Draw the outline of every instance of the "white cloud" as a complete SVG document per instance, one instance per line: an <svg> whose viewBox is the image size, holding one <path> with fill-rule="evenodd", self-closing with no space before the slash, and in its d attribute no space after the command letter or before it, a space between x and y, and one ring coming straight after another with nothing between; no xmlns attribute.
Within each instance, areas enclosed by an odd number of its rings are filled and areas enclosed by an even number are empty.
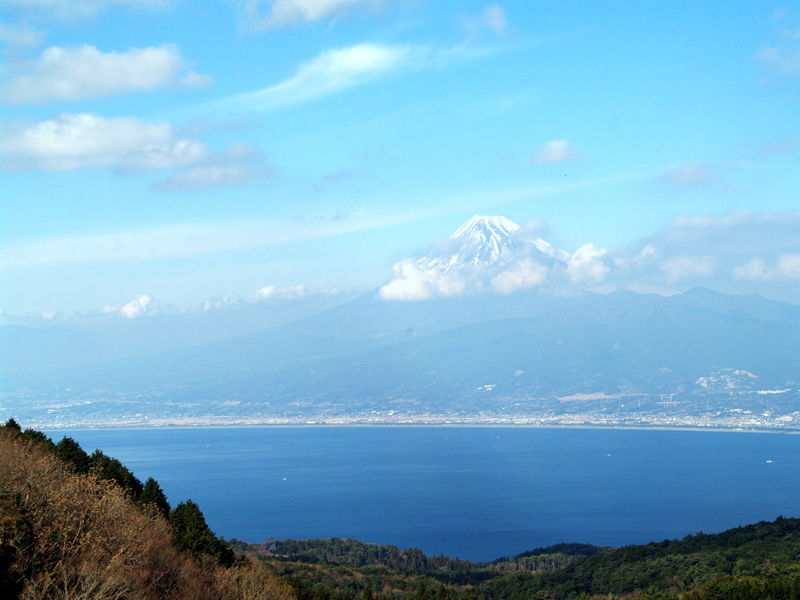
<svg viewBox="0 0 800 600"><path fill-rule="evenodd" d="M266 110L282 106L298 104L330 95L349 88L369 82L381 75L407 65L415 53L409 46L385 46L365 43L340 49L326 51L311 61L301 64L296 74L288 80L262 90L235 96L222 102L250 110Z"/></svg>
<svg viewBox="0 0 800 600"><path fill-rule="evenodd" d="M214 81L212 77L189 72L183 78L177 79L187 65L176 45L166 44L158 47L134 48L122 53L114 52L104 53L93 46L85 45L75 48L50 47L44 50L38 60L21 65L23 73L6 78L2 102L7 105L39 104L52 100L71 101L166 87L208 85Z"/></svg>
<svg viewBox="0 0 800 600"><path fill-rule="evenodd" d="M242 11L246 26L256 31L263 31L315 21L330 17L338 18L347 17L351 8L375 9L382 4L381 0L272 0L268 3L270 7L266 14L262 14L260 7L262 3L258 0L247 0L244 4Z"/></svg>
<svg viewBox="0 0 800 600"><path fill-rule="evenodd" d="M420 266L412 259L408 259L394 265L394 278L379 289L380 297L386 300L425 300L437 297L447 297L460 295L468 291L468 279L457 270L452 270L445 273L435 267L429 268Z"/></svg>
<svg viewBox="0 0 800 600"><path fill-rule="evenodd" d="M260 289L248 298L248 302L254 303L275 300L294 300L317 294L338 293L338 290L311 290L305 285L299 285L286 288L278 288L273 285L269 285Z"/></svg>
<svg viewBox="0 0 800 600"><path fill-rule="evenodd" d="M567 139L555 140L547 142L540 147L530 161L534 164L551 164L584 158L586 156L579 149L572 147Z"/></svg>
<svg viewBox="0 0 800 600"><path fill-rule="evenodd" d="M794 253L792 254L786 254L779 257L777 263L779 271L784 277L792 279L800 279L800 253Z"/></svg>
<svg viewBox="0 0 800 600"><path fill-rule="evenodd" d="M603 248L597 248L591 243L587 243L580 247L575 252L571 254L567 262L567 274L570 280L574 283L599 283L606 275L610 269L601 259L607 254L607 250Z"/></svg>
<svg viewBox="0 0 800 600"><path fill-rule="evenodd" d="M786 254L778 256L773 267L769 265L761 258L757 257L744 264L738 266L733 269L733 274L735 279L744 280L788 280L800 278L800 253L794 254Z"/></svg>
<svg viewBox="0 0 800 600"><path fill-rule="evenodd" d="M738 266L733 269L733 275L735 279L770 279L773 275L768 272L764 260L760 258L754 258L747 263Z"/></svg>
<svg viewBox="0 0 800 600"><path fill-rule="evenodd" d="M144 294L137 297L137 298L121 306L105 306L99 311L103 314L119 314L125 318L132 319L142 316L156 316L161 313L157 306L153 301L151 296Z"/></svg>
<svg viewBox="0 0 800 600"><path fill-rule="evenodd" d="M5 47L10 48L35 48L40 46L44 43L45 35L41 30L31 28L19 23L5 24L7 23L0 23L0 40Z"/></svg>
<svg viewBox="0 0 800 600"><path fill-rule="evenodd" d="M173 126L167 123L148 123L129 117L107 118L86 114L63 114L33 125L14 123L2 125L2 152L4 169L12 171L34 170L49 171L65 171L84 168L146 169L154 170L196 163L206 159L211 155L211 151L199 141L179 137Z"/></svg>
<svg viewBox="0 0 800 600"><path fill-rule="evenodd" d="M670 289L680 291L694 285L702 285L726 293L743 294L758 293L770 297L796 303L800 295L800 234L800 211L751 213L743 211L720 216L698 215L680 217L668 226L631 248L612 252L613 267L605 279L618 287L638 291L648 287Z"/></svg>
<svg viewBox="0 0 800 600"><path fill-rule="evenodd" d="M714 256L679 256L669 260L659 268L665 275L668 283L674 283L684 279L710 276L714 271L716 267Z"/></svg>
<svg viewBox="0 0 800 600"><path fill-rule="evenodd" d="M497 292L503 294L508 294L521 289L528 289L544 282L547 274L547 267L531 259L525 259L509 266L509 267L490 279L491 287Z"/></svg>
<svg viewBox="0 0 800 600"><path fill-rule="evenodd" d="M664 180L676 187L681 188L709 185L712 185L720 182L722 178L722 166L703 162L698 162L685 165L677 168L663 175Z"/></svg>
<svg viewBox="0 0 800 600"><path fill-rule="evenodd" d="M63 114L34 125L17 123L5 124L0 130L5 138L2 148L3 170L8 171L66 171L80 169L112 169L123 171L175 169L171 174L151 185L154 190L192 190L239 185L268 176L272 171L272 167L264 164L261 154L245 144L235 144L222 152L215 152L198 140L181 136L171 124L143 122L131 117L107 118L86 114Z"/></svg>
<svg viewBox="0 0 800 600"><path fill-rule="evenodd" d="M208 300L204 303L203 308L204 311L209 311L215 309L228 308L240 305L242 300L237 294L223 294Z"/></svg>

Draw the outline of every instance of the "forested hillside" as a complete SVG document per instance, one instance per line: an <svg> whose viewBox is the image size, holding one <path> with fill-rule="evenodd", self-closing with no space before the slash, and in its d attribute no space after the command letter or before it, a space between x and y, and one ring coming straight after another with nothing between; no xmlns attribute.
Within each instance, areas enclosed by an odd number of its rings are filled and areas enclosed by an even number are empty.
<svg viewBox="0 0 800 600"><path fill-rule="evenodd" d="M269 563L276 573L291 583L303 600L323 600L368 597L375 593L410 600L443 600L447 598L501 600L629 597L659 599L708 600L712 599L741 600L757 599L800 600L800 520L780 517L773 522L763 522L711 535L701 533L678 540L612 549L582 544L563 544L537 549L487 563L474 563L442 556L427 556L419 550L382 546L343 539L270 541L257 545L232 540L231 544L239 554L246 554Z"/></svg>
<svg viewBox="0 0 800 600"><path fill-rule="evenodd" d="M13 420L0 428L0 598L71 600L213 600L291 600L293 591L258 562L235 558L227 544L210 531L198 506L189 500L171 510L155 479L142 484L125 466L98 451L89 456L73 439L65 438L56 445L39 431L21 430Z"/></svg>

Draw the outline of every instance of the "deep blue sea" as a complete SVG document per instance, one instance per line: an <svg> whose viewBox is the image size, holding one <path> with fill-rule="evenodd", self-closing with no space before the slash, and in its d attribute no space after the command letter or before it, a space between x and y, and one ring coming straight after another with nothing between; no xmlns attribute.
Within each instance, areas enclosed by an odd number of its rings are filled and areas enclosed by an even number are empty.
<svg viewBox="0 0 800 600"><path fill-rule="evenodd" d="M219 535L253 542L287 538L346 537L474 560L488 560L559 542L579 542L615 546L678 538L699 531L710 533L779 516L800 517L800 435L648 430L513 428L487 427L270 427L115 430L48 430L56 442L66 435L74 437L89 453L96 448L119 459L141 479L156 477L173 505L190 498L200 505L211 528Z"/></svg>

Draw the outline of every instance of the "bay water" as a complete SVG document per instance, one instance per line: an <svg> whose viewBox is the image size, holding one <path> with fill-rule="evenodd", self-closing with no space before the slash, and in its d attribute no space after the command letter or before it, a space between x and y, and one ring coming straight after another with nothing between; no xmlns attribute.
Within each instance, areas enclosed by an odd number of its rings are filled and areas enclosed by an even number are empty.
<svg viewBox="0 0 800 600"><path fill-rule="evenodd" d="M312 427L95 429L46 431L56 441L71 435L88 453L97 448L120 460L142 480L155 476L173 506L188 498L199 504L211 528L219 535L256 543L267 539L344 537L472 560L489 560L560 542L576 542L616 546L679 538L700 531L709 533L776 517L800 517L800 435L706 431L484 427Z"/></svg>

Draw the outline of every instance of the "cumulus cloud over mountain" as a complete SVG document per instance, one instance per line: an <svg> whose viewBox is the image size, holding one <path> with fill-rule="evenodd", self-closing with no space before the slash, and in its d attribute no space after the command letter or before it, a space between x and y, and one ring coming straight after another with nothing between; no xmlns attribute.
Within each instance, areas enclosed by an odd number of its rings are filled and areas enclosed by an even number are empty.
<svg viewBox="0 0 800 600"><path fill-rule="evenodd" d="M408 259L394 265L394 278L380 289L381 297L388 300L422 300L438 297L449 297L489 290L504 294L508 294L520 289L527 289L544 283L550 270L562 270L569 259L569 254L534 235L546 227L540 219L522 227L502 216L483 217L474 216L448 238L434 243L427 255L418 260Z"/></svg>
<svg viewBox="0 0 800 600"><path fill-rule="evenodd" d="M150 295L142 294L135 299L121 306L107 306L100 310L102 314L118 314L127 319L133 319L143 316L156 316L160 314L160 310L157 303L155 303Z"/></svg>
<svg viewBox="0 0 800 600"><path fill-rule="evenodd" d="M628 248L609 250L588 242L570 253L555 247L538 237L537 232L546 231L546 225L539 218L521 227L503 217L474 217L451 236L431 245L429 253L417 260L407 259L393 266L394 277L379 290L385 300L419 300L489 292L508 294L521 289L540 288L548 293L576 293L586 289L603 292L624 289L645 293L670 294L698 285L717 287L733 293L768 292L791 299L800 282L800 210L778 213L738 213L717 217L704 216L678 219L668 227Z"/></svg>

